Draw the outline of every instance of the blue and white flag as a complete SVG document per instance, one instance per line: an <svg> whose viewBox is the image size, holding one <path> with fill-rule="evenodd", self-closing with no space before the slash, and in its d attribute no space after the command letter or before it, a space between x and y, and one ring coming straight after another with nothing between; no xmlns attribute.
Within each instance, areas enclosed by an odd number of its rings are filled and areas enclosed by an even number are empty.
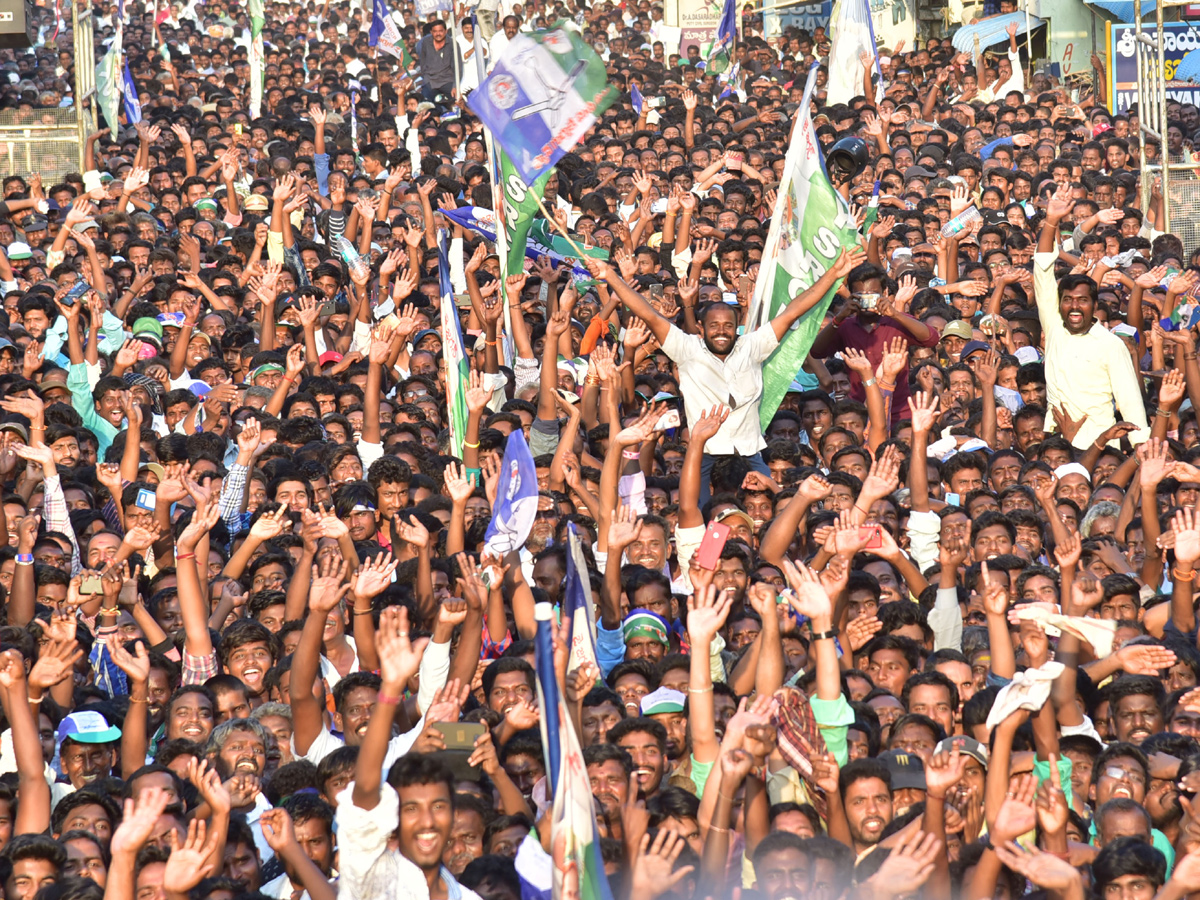
<svg viewBox="0 0 1200 900"><path fill-rule="evenodd" d="M630 87L631 100L634 111L640 116L642 112L644 103L644 98L636 84L631 84Z"/></svg>
<svg viewBox="0 0 1200 900"><path fill-rule="evenodd" d="M369 34L369 46L374 47L378 45L381 36L383 35L389 15L385 0L374 0L373 5L372 19Z"/></svg>
<svg viewBox="0 0 1200 900"><path fill-rule="evenodd" d="M494 211L481 207L463 206L456 209L440 209L439 212L459 226L472 230L491 242L496 242L497 221ZM530 231L526 241L525 256L536 261L539 256L546 256L559 265L570 264L573 278L578 281L591 279L591 275L586 267L576 262L574 257L565 256L550 245L535 239L534 232Z"/></svg>
<svg viewBox="0 0 1200 900"><path fill-rule="evenodd" d="M717 27L715 37L707 57L706 73L720 74L729 69L732 63L737 34L736 0L724 0L722 14Z"/></svg>
<svg viewBox="0 0 1200 900"><path fill-rule="evenodd" d="M574 523L568 523L567 567L563 591L562 618L571 622L568 674L586 662L598 667L598 660L595 642L596 629L594 617L594 606L588 570L578 529Z"/></svg>
<svg viewBox="0 0 1200 900"><path fill-rule="evenodd" d="M576 896L584 900L612 900L612 894L601 855L592 792L579 738L566 710L556 679L553 657L553 630L556 625L550 603L539 603L534 606L537 629L535 637L535 669L537 677L539 714L549 792L554 797L550 817L550 845L552 849L552 897ZM544 862L527 851L530 893L522 897L544 898Z"/></svg>
<svg viewBox="0 0 1200 900"><path fill-rule="evenodd" d="M124 64L122 89L127 119L130 124L136 124L142 120L141 106L136 87L127 62Z"/></svg>
<svg viewBox="0 0 1200 900"><path fill-rule="evenodd" d="M508 435L492 518L485 535L485 553L502 556L520 549L529 537L537 513L538 491L536 470L533 457L520 428Z"/></svg>
<svg viewBox="0 0 1200 900"><path fill-rule="evenodd" d="M519 32L510 42L483 83L466 98L470 108L506 151L525 184L532 184L582 139L617 96L617 90L608 84L605 64L580 34L561 27L532 33Z"/></svg>
<svg viewBox="0 0 1200 900"><path fill-rule="evenodd" d="M872 68L877 78L874 101L879 102L883 96L883 83L870 9L869 0L836 0L831 13L828 32L832 38L828 65L827 104L848 103L855 97L863 96L864 72L860 56L864 53L870 55Z"/></svg>
<svg viewBox="0 0 1200 900"><path fill-rule="evenodd" d="M532 834L527 834L519 846L514 862L521 885L521 900L552 900L554 869L552 857L544 850L539 840Z"/></svg>

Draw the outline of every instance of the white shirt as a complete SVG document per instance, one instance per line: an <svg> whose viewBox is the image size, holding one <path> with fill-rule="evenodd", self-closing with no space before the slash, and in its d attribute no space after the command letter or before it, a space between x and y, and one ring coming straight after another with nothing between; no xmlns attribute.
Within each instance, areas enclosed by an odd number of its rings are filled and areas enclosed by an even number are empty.
<svg viewBox="0 0 1200 900"><path fill-rule="evenodd" d="M385 782L381 785L379 802L374 809L366 810L353 805L353 782L339 796L337 806L339 857L339 896L344 898L380 900L429 900L428 884L421 869L398 851L389 849L389 839L399 826L399 798L395 789ZM458 883L444 866L440 872L448 887L450 900L482 900L478 894Z"/></svg>
<svg viewBox="0 0 1200 900"><path fill-rule="evenodd" d="M1072 444L1085 450L1108 428L1115 424L1114 401L1124 420L1137 425L1138 429L1129 436L1134 445L1144 442L1150 435L1137 374L1128 350L1122 340L1097 321L1086 334L1073 335L1066 330L1059 309L1058 287L1054 274L1054 263L1057 253L1034 253L1034 285L1039 315L1045 337L1045 362L1048 408L1062 407L1076 421L1087 415ZM1052 415L1048 412L1045 428L1048 433L1056 429Z"/></svg>
<svg viewBox="0 0 1200 900"><path fill-rule="evenodd" d="M719 404L731 407L730 415L714 437L707 442L706 452L712 455L754 455L766 447L759 421L759 412L763 389L762 364L779 344L772 326L768 324L738 338L729 354L723 360L711 352L700 335L688 335L673 324L661 347L679 367L679 387L689 422L698 421L704 412Z"/></svg>

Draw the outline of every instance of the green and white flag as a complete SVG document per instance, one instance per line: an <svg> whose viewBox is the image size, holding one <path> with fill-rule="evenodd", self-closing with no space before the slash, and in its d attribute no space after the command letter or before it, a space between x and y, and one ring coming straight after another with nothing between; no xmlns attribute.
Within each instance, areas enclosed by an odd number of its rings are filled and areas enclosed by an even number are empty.
<svg viewBox="0 0 1200 900"><path fill-rule="evenodd" d="M503 228L497 230L498 241L502 232L506 253L501 255L501 270L502 278L522 272L524 267L526 241L539 208L537 198L542 196L553 169L549 170L534 181L532 185L526 185L506 152L498 148L500 184L502 189L498 201L497 213Z"/></svg>
<svg viewBox="0 0 1200 900"><path fill-rule="evenodd" d="M117 135L120 129L119 108L123 90L123 76L122 57L123 29L119 26L107 51L96 65L96 102L113 136Z"/></svg>
<svg viewBox="0 0 1200 900"><path fill-rule="evenodd" d="M251 36L248 54L250 69L250 115L253 120L261 115L264 77L264 50L262 32L265 22L263 0L248 0L248 11L251 23Z"/></svg>
<svg viewBox="0 0 1200 900"><path fill-rule="evenodd" d="M769 322L798 295L810 288L839 257L842 249L859 246L856 223L845 200L835 191L825 172L819 144L812 122L810 99L815 85L816 65L811 69L795 123L762 257L775 262L761 267L748 315L747 331ZM801 316L763 367L764 387L759 421L765 431L813 345L837 285L811 309Z"/></svg>
<svg viewBox="0 0 1200 900"><path fill-rule="evenodd" d="M440 304L440 328L443 345L442 352L446 367L445 377L447 406L447 425L449 429L451 455L462 458L468 415L465 397L468 385L470 367L450 279L450 268L445 231L440 231L438 237Z"/></svg>

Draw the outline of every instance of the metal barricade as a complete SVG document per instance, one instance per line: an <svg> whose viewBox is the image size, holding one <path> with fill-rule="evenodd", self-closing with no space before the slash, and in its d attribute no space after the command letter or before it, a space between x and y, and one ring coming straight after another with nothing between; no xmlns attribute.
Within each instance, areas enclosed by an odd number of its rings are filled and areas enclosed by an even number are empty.
<svg viewBox="0 0 1200 900"><path fill-rule="evenodd" d="M29 111L9 110L0 111L0 173L4 176L17 175L26 177L39 172L47 188L68 173L83 171L80 132L74 108L58 109L37 109Z"/></svg>
<svg viewBox="0 0 1200 900"><path fill-rule="evenodd" d="M1149 208L1151 188L1156 177L1160 177L1165 199L1169 196L1171 187L1169 154L1167 143L1167 99L1163 34L1164 8L1162 0L1155 3L1155 11L1157 27L1154 38L1143 30L1142 0L1134 0L1135 42L1135 54L1138 76L1137 90L1139 131L1142 144L1142 158L1140 168L1140 197L1142 213L1146 213ZM1159 163L1149 165L1145 159L1145 145L1147 137L1156 140L1159 146ZM1172 214L1171 202L1163 202L1162 221L1156 221L1157 231L1170 231Z"/></svg>

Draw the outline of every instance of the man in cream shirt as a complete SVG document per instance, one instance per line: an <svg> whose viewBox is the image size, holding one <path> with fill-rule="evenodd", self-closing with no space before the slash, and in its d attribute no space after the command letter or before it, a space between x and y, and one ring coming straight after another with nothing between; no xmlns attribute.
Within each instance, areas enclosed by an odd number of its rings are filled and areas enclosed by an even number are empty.
<svg viewBox="0 0 1200 900"><path fill-rule="evenodd" d="M1034 258L1034 289L1045 340L1045 363L1049 409L1061 409L1072 420L1081 424L1071 443L1077 448L1088 449L1116 420L1114 405L1123 420L1138 426L1128 437L1136 445L1150 437L1138 375L1123 341L1094 319L1099 286L1088 275L1068 275L1058 282L1054 273L1060 222L1069 215L1074 204L1069 184L1063 184L1049 202ZM1046 432L1054 430L1053 414L1047 414Z"/></svg>

